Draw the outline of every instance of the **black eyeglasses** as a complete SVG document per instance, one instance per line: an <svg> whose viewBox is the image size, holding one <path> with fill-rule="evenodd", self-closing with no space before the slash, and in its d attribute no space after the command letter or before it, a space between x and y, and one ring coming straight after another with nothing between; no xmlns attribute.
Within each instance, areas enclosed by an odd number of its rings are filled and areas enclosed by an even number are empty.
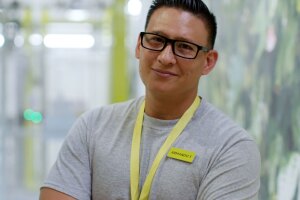
<svg viewBox="0 0 300 200"><path fill-rule="evenodd" d="M144 48L155 51L161 51L166 47L168 43L171 43L173 53L178 56L187 59L195 59L198 54L199 51L203 51L206 52L210 51L210 49L193 43L179 40L173 40L165 37L158 34L153 33L141 32L140 35L141 39L141 43Z"/></svg>

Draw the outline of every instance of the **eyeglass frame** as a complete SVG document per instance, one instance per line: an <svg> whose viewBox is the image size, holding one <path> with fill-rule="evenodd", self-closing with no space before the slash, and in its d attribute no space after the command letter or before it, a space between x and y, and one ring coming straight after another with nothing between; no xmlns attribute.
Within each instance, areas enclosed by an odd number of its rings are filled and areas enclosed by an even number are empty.
<svg viewBox="0 0 300 200"><path fill-rule="evenodd" d="M208 52L212 49L190 42L182 40L176 40L170 39L166 37L156 33L146 32L140 32L141 44L143 48L153 51L162 52L169 43L171 44L173 54L179 57L186 59L195 59L197 56L199 52L199 51ZM197 51L194 57L188 58L190 57L186 57L176 54L175 49L175 43L177 42L181 42L189 44L194 45L197 47ZM148 47L146 47L143 43L143 39L145 34L155 35L160 37L164 39L165 40L164 44L161 49L152 49Z"/></svg>

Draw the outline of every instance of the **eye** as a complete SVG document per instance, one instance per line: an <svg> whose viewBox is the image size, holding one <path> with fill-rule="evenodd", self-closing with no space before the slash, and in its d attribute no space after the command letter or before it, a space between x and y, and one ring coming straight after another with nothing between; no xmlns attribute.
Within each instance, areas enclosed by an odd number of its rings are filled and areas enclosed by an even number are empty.
<svg viewBox="0 0 300 200"><path fill-rule="evenodd" d="M176 45L176 50L180 52L196 52L197 50L197 46L193 44L185 42L177 42Z"/></svg>
<svg viewBox="0 0 300 200"><path fill-rule="evenodd" d="M195 50L195 46L192 44L191 44L184 42L179 42L177 43L176 44L176 48L183 50L190 51L194 51Z"/></svg>
<svg viewBox="0 0 300 200"><path fill-rule="evenodd" d="M165 39L159 36L153 35L149 35L151 36L147 37L147 41L150 43L154 43L153 44L157 43L161 44L165 42Z"/></svg>

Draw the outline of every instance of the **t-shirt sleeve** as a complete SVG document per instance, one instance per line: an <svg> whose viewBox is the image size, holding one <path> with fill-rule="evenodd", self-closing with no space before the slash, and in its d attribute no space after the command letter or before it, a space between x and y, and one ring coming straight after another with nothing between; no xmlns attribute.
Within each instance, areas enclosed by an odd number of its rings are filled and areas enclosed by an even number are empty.
<svg viewBox="0 0 300 200"><path fill-rule="evenodd" d="M69 195L77 199L84 200L91 200L91 171L89 155L88 138L88 134L89 130L83 116L82 115L75 123L70 130L67 137L63 144L56 161L44 183L42 187L48 187L64 193Z"/></svg>
<svg viewBox="0 0 300 200"><path fill-rule="evenodd" d="M260 183L260 154L257 145L251 140L244 140L246 141L241 141L233 145L221 154L214 162L209 170L207 176L203 179L199 189L198 196L197 200L246 200L257 200Z"/></svg>

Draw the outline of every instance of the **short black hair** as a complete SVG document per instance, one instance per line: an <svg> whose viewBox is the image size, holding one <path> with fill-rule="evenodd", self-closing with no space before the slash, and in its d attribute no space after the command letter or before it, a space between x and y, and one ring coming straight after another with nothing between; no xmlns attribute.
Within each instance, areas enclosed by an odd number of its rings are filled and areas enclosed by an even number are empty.
<svg viewBox="0 0 300 200"><path fill-rule="evenodd" d="M145 31L147 27L150 19L154 12L156 10L162 7L166 7L182 9L182 10L187 11L202 19L204 22L208 30L209 36L208 41L213 49L217 33L217 26L216 19L214 15L208 8L205 3L200 0L153 0L153 1L148 11L148 12L145 25Z"/></svg>

